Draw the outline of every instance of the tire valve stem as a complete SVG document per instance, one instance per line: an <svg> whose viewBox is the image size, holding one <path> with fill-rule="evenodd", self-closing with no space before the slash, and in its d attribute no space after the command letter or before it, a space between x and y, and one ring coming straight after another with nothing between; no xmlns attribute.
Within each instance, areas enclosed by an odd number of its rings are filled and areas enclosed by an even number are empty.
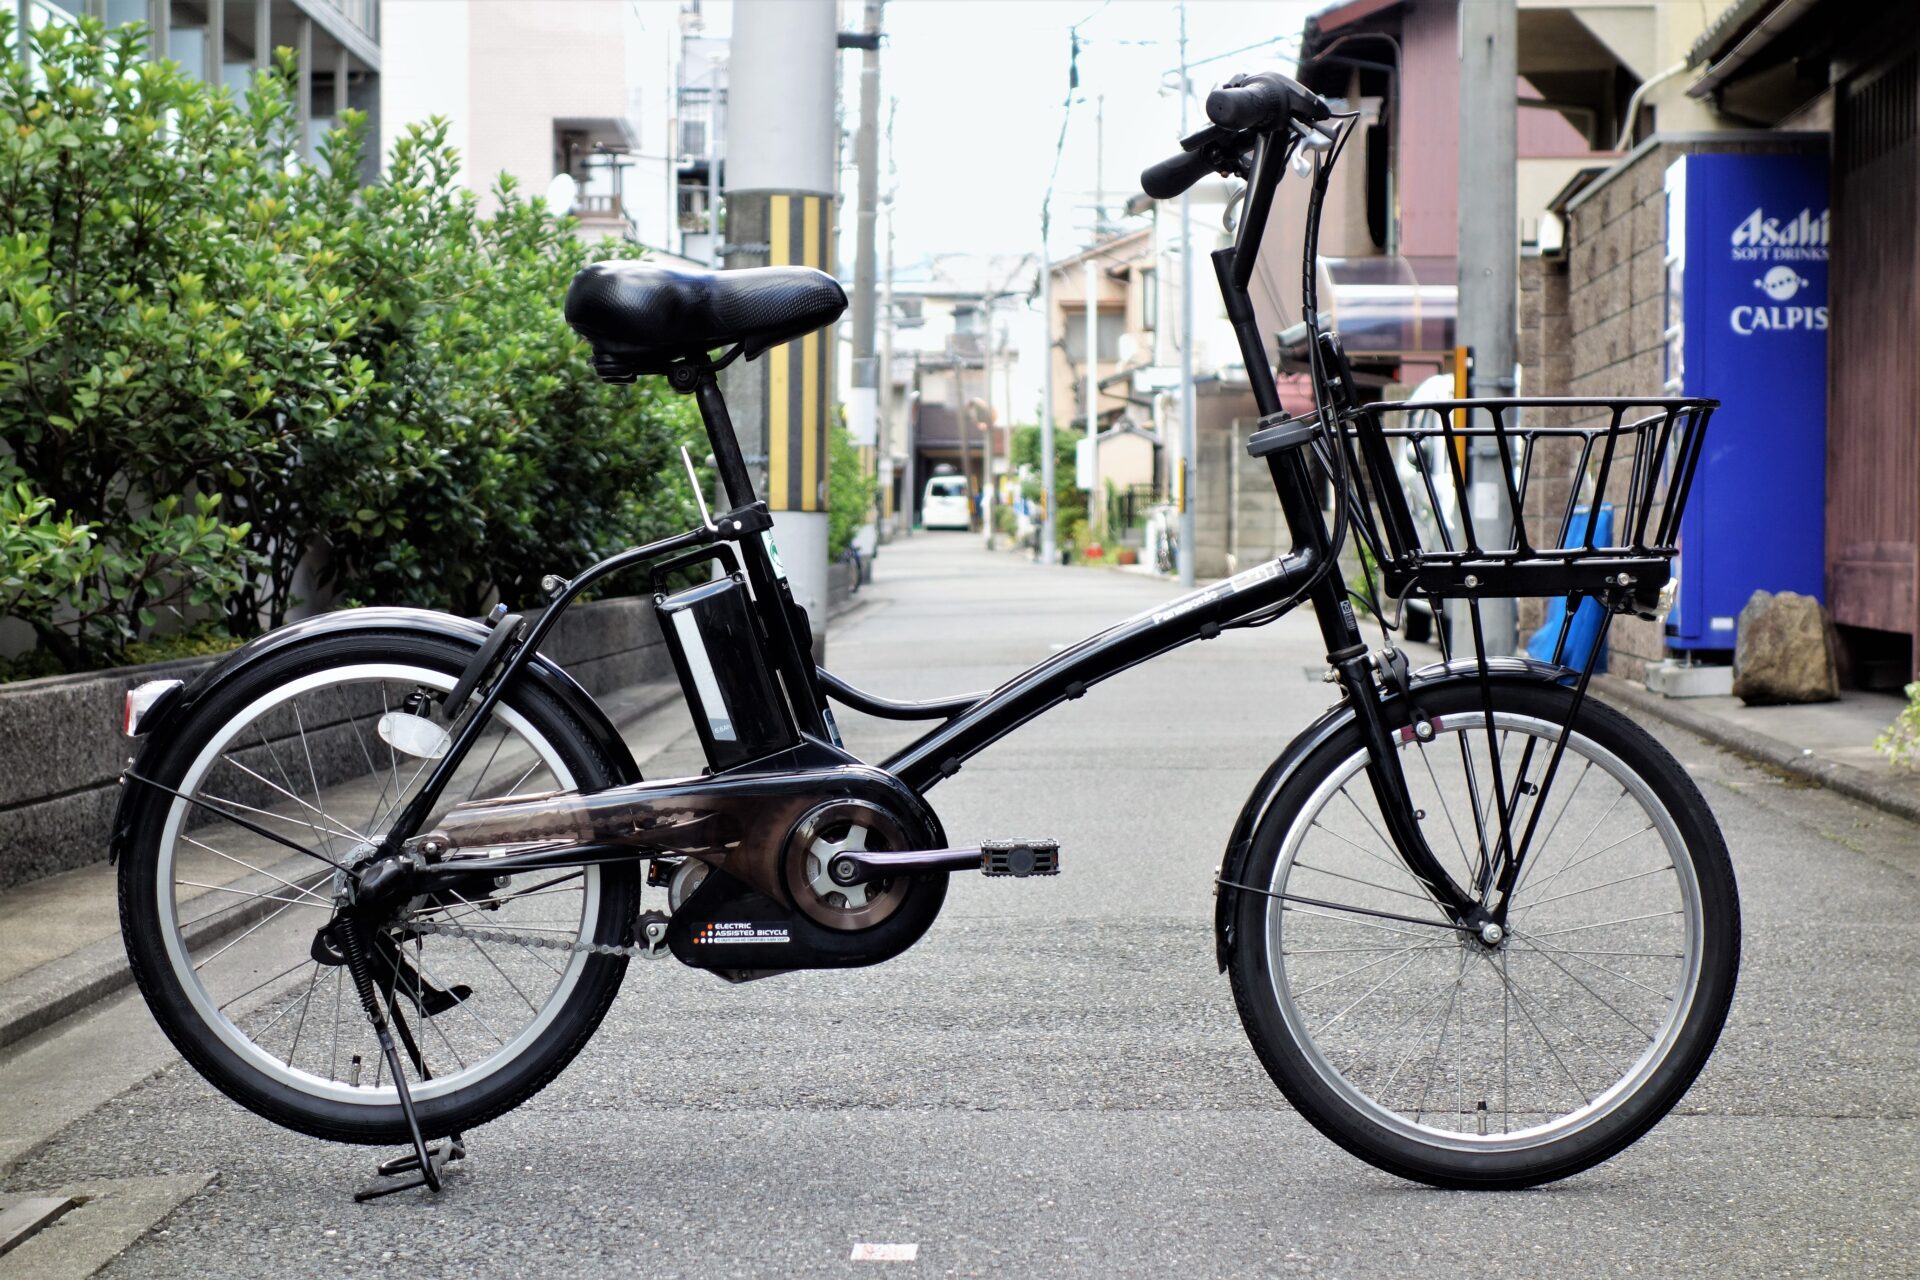
<svg viewBox="0 0 1920 1280"><path fill-rule="evenodd" d="M1476 1112L1479 1136L1485 1137L1488 1133L1488 1106L1486 1100L1482 1099L1477 1103Z"/></svg>
<svg viewBox="0 0 1920 1280"><path fill-rule="evenodd" d="M362 1063L362 1058L358 1053L351 1056L348 1077L350 1087L358 1088L360 1084Z"/></svg>

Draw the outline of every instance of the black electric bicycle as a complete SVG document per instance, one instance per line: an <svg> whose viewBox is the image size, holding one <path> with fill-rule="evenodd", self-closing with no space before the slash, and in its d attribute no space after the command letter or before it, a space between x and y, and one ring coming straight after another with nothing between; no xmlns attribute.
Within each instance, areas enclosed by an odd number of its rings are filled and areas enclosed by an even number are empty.
<svg viewBox="0 0 1920 1280"><path fill-rule="evenodd" d="M484 623L424 611L368 608L315 617L259 638L192 683L148 684L128 697L128 732L145 739L126 775L113 841L129 961L154 1015L190 1064L245 1107L288 1128L341 1142L411 1145L381 1170L436 1188L465 1131L517 1107L557 1076L600 1025L631 958L668 956L736 982L794 970L876 964L912 946L938 915L951 874L1054 875L1058 846L1029 838L951 848L925 794L990 743L1106 678L1185 643L1268 622L1305 601L1317 616L1339 700L1275 759L1241 812L1217 874L1217 952L1255 1050L1287 1098L1328 1137L1381 1169L1442 1186L1517 1187L1563 1177L1623 1150L1676 1104L1711 1054L1735 987L1740 921L1730 859L1703 797L1666 751L1629 719L1586 696L1608 620L1657 610L1712 402L1694 399L1520 399L1367 404L1316 306L1315 251L1328 176L1355 121L1281 75L1233 79L1207 99L1210 125L1142 179L1162 199L1214 172L1246 181L1236 240L1211 258L1263 418L1246 447L1268 464L1295 541L1292 552L1112 626L982 694L906 704L863 693L816 666L714 374L836 319L846 298L828 275L795 266L706 274L620 261L587 267L570 288L566 313L608 380L662 375L698 402L732 509L560 581L534 617L498 610ZM624 570L644 570L710 767L698 776L645 782L606 713L540 649L579 594ZM1301 276L1316 412L1283 414L1247 289L1277 185L1290 164L1312 183ZM1338 558L1351 533L1362 544L1366 597L1456 602L1473 650L1414 671L1398 649L1365 643ZM1482 599L1564 597L1556 662L1486 655ZM878 717L936 722L923 737L876 765L843 747L829 699ZM1562 666L1577 619L1597 617L1599 635Z"/></svg>

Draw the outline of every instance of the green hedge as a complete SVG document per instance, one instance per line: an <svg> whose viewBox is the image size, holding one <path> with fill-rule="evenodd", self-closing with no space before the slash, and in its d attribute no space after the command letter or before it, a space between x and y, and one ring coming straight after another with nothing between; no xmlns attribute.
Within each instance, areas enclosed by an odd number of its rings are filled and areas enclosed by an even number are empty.
<svg viewBox="0 0 1920 1280"><path fill-rule="evenodd" d="M349 601L420 604L476 614L495 596L530 604L544 572L563 571L690 521L690 498L673 457L699 430L690 406L657 384L615 388L598 381L560 313L567 282L585 261L632 251L615 240L591 247L502 176L496 215L480 217L440 120L413 127L392 151L382 183L359 185L367 123L350 111L310 165L298 162L290 54L240 98L146 57L137 25L110 31L93 21L35 32L32 69L18 61L9 24L0 20L9 55L0 65L0 582L0 612L34 627L40 665L76 670L128 660L128 645L196 621L243 637L286 620L298 563L318 549L332 593Z"/></svg>

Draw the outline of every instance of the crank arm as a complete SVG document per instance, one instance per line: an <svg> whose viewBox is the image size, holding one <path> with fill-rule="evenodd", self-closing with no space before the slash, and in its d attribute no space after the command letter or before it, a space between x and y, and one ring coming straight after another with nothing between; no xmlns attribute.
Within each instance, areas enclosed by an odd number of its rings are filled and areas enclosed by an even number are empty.
<svg viewBox="0 0 1920 1280"><path fill-rule="evenodd" d="M1050 840L990 841L978 847L913 851L882 851L848 850L836 855L828 868L828 877L836 883L851 886L895 875L948 871L979 870L985 875L1022 877L1059 874L1058 842Z"/></svg>

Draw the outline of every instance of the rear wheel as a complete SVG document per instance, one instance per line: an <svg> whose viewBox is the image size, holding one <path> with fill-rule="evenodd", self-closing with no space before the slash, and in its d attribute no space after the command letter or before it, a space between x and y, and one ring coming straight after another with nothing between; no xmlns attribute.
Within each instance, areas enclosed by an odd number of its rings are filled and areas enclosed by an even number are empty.
<svg viewBox="0 0 1920 1280"><path fill-rule="evenodd" d="M1389 842L1366 772L1367 756L1351 726L1312 754L1269 809L1238 872L1229 963L1236 1000L1253 1044L1276 1083L1309 1121L1357 1156L1401 1176L1450 1187L1519 1187L1563 1177L1606 1159L1640 1137L1683 1096L1712 1051L1733 993L1739 948L1738 898L1724 843L1701 794L1668 753L1625 717L1589 699L1583 703L1551 786L1541 789L1546 763L1568 720L1572 694L1558 685L1495 685L1491 746L1478 683L1467 681L1419 695L1436 731L1430 743L1401 733L1400 759L1427 842L1463 887L1485 874L1485 849L1498 841L1494 762L1509 797L1519 782L1515 836L1539 813L1502 937L1492 944L1451 926Z"/></svg>
<svg viewBox="0 0 1920 1280"><path fill-rule="evenodd" d="M451 688L472 651L423 635L358 635L322 637L275 654L202 701L146 767L155 781L201 804L147 786L135 795L129 844L119 867L122 924L132 969L155 1016L181 1053L212 1083L259 1115L296 1130L341 1142L398 1143L408 1140L395 1087L346 969L315 935L331 918L340 871L251 830L237 818L347 867L366 854L425 778L435 749L444 741L426 721L402 719ZM406 1069L422 1127L432 1137L466 1129L515 1107L555 1077L596 1029L618 987L627 959L589 948L629 945L640 891L636 868L609 865L494 878L456 894L416 899L373 938L372 968L391 1015L421 1050L428 1076ZM613 784L612 770L583 727L557 699L525 683L503 701L438 806L479 798Z"/></svg>

